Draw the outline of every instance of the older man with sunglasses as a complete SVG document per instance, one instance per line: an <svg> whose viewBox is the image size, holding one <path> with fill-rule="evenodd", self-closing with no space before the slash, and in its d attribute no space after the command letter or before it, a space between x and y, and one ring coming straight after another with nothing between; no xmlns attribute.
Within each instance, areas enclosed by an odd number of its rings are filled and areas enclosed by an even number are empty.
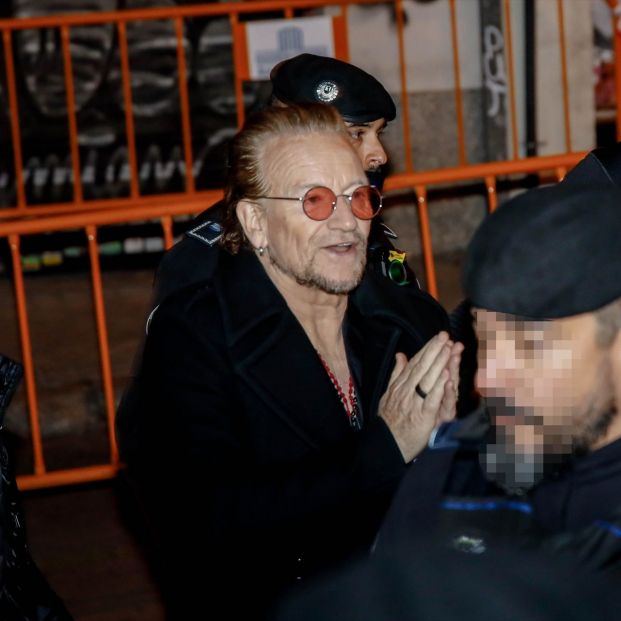
<svg viewBox="0 0 621 621"><path fill-rule="evenodd" d="M157 545L170 618L262 619L279 596L305 579L323 573L351 556L367 552L392 494L409 464L426 445L433 428L454 416L457 372L461 347L448 339L446 314L432 298L416 288L397 287L387 279L365 269L367 240L372 220L381 209L381 193L369 183L339 115L332 107L318 106L271 108L250 119L232 142L225 218L217 267L209 280L166 298L152 316L132 407L122 412L118 422L121 451L141 495Z"/></svg>
<svg viewBox="0 0 621 621"><path fill-rule="evenodd" d="M381 135L387 124L396 117L396 108L390 95L378 80L358 67L334 58L305 53L284 61L274 67L270 76L272 87L271 106L282 106L312 103L324 103L334 106L343 117L351 142L359 157L370 183L381 190L384 177L383 168L389 160L381 141ZM207 278L215 268L218 254L212 251L217 245L221 235L223 203L219 202L200 214L180 241L165 254L158 268L154 288L153 303L154 307L167 296L185 286ZM404 252L391 253L396 234L375 218L368 243L369 267L402 285L410 282L417 286L416 277L406 264Z"/></svg>

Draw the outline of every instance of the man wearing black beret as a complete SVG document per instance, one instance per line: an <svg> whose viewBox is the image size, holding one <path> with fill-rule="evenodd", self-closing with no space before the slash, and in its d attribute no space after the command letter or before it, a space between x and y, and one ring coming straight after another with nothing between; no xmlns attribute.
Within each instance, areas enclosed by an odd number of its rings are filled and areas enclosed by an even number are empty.
<svg viewBox="0 0 621 621"><path fill-rule="evenodd" d="M404 479L377 539L377 550L393 548L412 538L436 536L444 546L480 555L507 545L534 549L544 553L567 555L589 569L621 570L621 359L621 193L613 187L605 190L564 184L533 190L506 203L484 221L468 248L464 271L464 288L472 303L479 346L477 384L485 402L482 410L441 430Z"/></svg>
<svg viewBox="0 0 621 621"><path fill-rule="evenodd" d="M270 77L273 89L272 93L273 105L287 105L305 103L323 103L335 106L342 116L349 131L352 141L372 184L381 188L383 180L380 169L387 161L387 156L381 143L380 136L387 124L396 117L396 109L392 98L382 85L372 76L354 65L332 58L307 54L302 54L277 64L272 70Z"/></svg>
<svg viewBox="0 0 621 621"><path fill-rule="evenodd" d="M344 119L354 147L363 165L371 184L381 189L383 182L382 166L387 163L387 156L380 139L381 132L396 115L396 108L390 95L377 79L354 65L333 58L306 54L302 54L277 64L271 72L272 92L272 105L322 103L334 106ZM165 254L157 270L153 299L154 306L175 291L209 277L215 269L218 253L211 250L217 247L221 234L222 206L221 201L200 214L182 239ZM378 220L373 225L368 246L370 268L396 280L400 285L407 281L416 282L415 276L406 267L402 259L398 265L390 266L388 259L392 246L388 238L396 238L395 234Z"/></svg>

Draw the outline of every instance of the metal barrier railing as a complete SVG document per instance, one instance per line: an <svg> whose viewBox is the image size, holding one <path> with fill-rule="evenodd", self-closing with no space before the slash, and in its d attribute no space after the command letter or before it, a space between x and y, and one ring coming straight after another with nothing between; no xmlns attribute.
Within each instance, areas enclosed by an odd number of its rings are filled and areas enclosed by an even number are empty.
<svg viewBox="0 0 621 621"><path fill-rule="evenodd" d="M121 466L114 436L115 391L113 384L100 262L97 244L98 229L102 226L125 223L132 220L159 219L167 248L172 242L170 231L173 216L200 212L203 208L202 201L188 202L176 205L162 203L133 208L128 216L128 208L121 208L65 214L0 223L0 238L7 237L11 247L15 296L17 303L25 382L34 457L34 474L18 476L19 487L26 489L70 484L113 477ZM96 323L109 447L109 463L58 471L47 471L43 450L28 313L23 271L19 252L21 239L26 236L52 231L64 231L82 229L88 244L93 304ZM487 189L488 210L495 210L497 177L519 174L550 172L559 179L582 157L583 153L562 155L475 165L440 171L431 171L391 177L388 184L390 189L414 187L417 195L421 231L429 234L427 199L427 188L439 182L453 182L482 181ZM435 283L435 268L432 255L425 255L425 264ZM212 198L216 199L221 196L215 193Z"/></svg>
<svg viewBox="0 0 621 621"><path fill-rule="evenodd" d="M221 197L220 190L197 190L193 171L192 124L188 99L186 60L182 41L184 20L197 17L226 16L230 20L233 43L237 123L242 123L244 115L242 84L249 75L243 18L278 11L291 18L295 11L331 6L340 8L340 14L334 17L335 48L339 57L346 59L348 54L347 8L352 5L373 4L378 0L260 0L247 2L184 6L119 12L0 20L3 42L6 82L16 183L16 203L14 207L0 210L0 237L9 239L25 378L26 396L33 444L34 474L19 476L19 484L23 489L75 483L114 476L120 466L113 430L115 402L97 236L101 226L144 220L159 220L166 249L173 244L172 224L174 216L198 213ZM48 471L43 450L26 293L20 248L22 238L39 233L82 229L87 241L109 448L109 461L105 464L59 471ZM519 159L511 20L508 0L503 3L506 27L511 160L478 164L467 163L456 9L456 0L449 0L451 41L454 73L458 167L423 171L416 170L412 156L402 0L394 0L405 161L405 169L386 180L386 190L415 189L422 249L428 290L437 297L437 287L428 209L428 189L437 184L458 184L470 181L483 182L487 191L488 209L493 210L497 204L496 191L498 178L508 175L550 173L558 180L583 156L583 152L571 152L572 143L565 43L563 1L557 0L560 36L564 126L567 154ZM73 181L73 201L41 205L28 205L24 186L18 98L13 51L13 36L19 29L58 28L61 38L69 140ZM129 167L129 196L123 198L85 199L83 191L70 40L72 27L113 23L117 33L120 57L122 98ZM184 192L144 195L140 190L132 97L130 56L127 43L127 24L146 20L173 20L175 33L183 157L185 165ZM617 136L621 138L621 64L616 62ZM621 34L618 15L614 11L616 59L621 58ZM610 0L612 10L617 6L616 0Z"/></svg>
<svg viewBox="0 0 621 621"><path fill-rule="evenodd" d="M187 75L183 45L183 24L186 19L205 17L229 17L232 29L238 126L243 123L244 115L242 82L249 77L246 49L244 24L239 17L250 14L257 15L279 11L286 17L292 17L295 10L307 10L333 6L341 7L341 15L333 18L336 57L347 59L346 9L348 5L375 4L377 0L261 0L253 2L212 4L81 14L75 14L0 20L0 29L2 33L13 155L16 178L17 204L13 209L0 209L0 219L44 215L89 209L114 208L123 205L122 199L111 198L101 201L85 200L82 192L81 169L70 41L71 27L114 24L117 33L120 57L125 128L130 172L130 197L135 205L149 199L139 194L137 156L131 84L131 73L127 35L127 23L161 20L173 20L175 27L180 112L182 125L182 139L185 167L185 194L194 197L203 195L195 190L191 133L191 124L187 86ZM22 172L23 164L18 96L12 38L16 31L34 29L58 29L61 36L69 138L73 177L73 201L34 206L27 204Z"/></svg>
<svg viewBox="0 0 621 621"><path fill-rule="evenodd" d="M120 59L122 97L130 175L129 198L136 204L148 203L148 198L140 193L132 95L130 57L127 38L127 25L137 22L169 20L173 22L176 41L179 107L182 127L181 134L185 167L185 195L194 197L202 195L196 191L193 172L192 129L188 99L186 59L184 54L183 31L184 21L194 18L227 17L231 23L238 125L243 122L244 114L242 84L249 76L244 17L281 12L285 17L292 17L296 11L335 7L341 12L333 18L335 52L337 57L347 59L349 55L347 13L348 6L377 4L377 0L252 0L252 1L80 14L59 15L0 20L2 35L17 198L14 208L0 209L0 219L53 214L69 211L121 207L123 199L88 200L83 197L73 65L70 48L71 28L113 24L116 30ZM61 40L69 141L73 179L73 199L69 202L29 205L26 198L23 177L23 160L13 42L15 32L36 29L57 29ZM398 44L398 59L400 82L400 102L405 158L405 173L415 171L410 134L409 102L403 16L403 0L393 0ZM456 0L449 0L451 40L459 165L467 164L458 34ZM512 24L510 0L503 0L506 36L505 61L508 71L508 94L510 117L511 154L513 159L518 159L518 125L516 114ZM562 112L564 120L565 152L572 152L572 146L564 8L564 0L557 0L562 88ZM610 11L615 25L615 49L618 50L621 38L618 11ZM617 135L621 138L621 97L617 97ZM616 91L621 92L621 69L617 63ZM612 9L618 6L618 0L609 0Z"/></svg>

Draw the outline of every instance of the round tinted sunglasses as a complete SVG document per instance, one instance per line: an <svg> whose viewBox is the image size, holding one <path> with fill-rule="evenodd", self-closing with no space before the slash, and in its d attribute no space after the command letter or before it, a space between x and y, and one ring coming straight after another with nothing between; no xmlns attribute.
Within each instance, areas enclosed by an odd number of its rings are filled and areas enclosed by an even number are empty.
<svg viewBox="0 0 621 621"><path fill-rule="evenodd" d="M369 220L379 213L382 206L382 196L378 189L373 186L365 185L357 188L350 194L344 194L336 195L331 189L321 186L311 188L301 197L258 196L258 198L277 200L292 200L301 202L304 213L312 220L320 221L328 219L335 210L338 198L342 196L348 200L354 216L362 220Z"/></svg>

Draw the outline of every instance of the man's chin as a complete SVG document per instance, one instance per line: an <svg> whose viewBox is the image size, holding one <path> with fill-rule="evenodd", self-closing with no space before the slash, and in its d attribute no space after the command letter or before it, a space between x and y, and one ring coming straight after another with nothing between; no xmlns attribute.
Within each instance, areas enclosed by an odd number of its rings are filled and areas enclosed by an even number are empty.
<svg viewBox="0 0 621 621"><path fill-rule="evenodd" d="M319 290L329 294L341 295L345 295L350 293L360 284L361 278L342 280L331 279L318 275L298 279L298 284Z"/></svg>
<svg viewBox="0 0 621 621"><path fill-rule="evenodd" d="M319 266L315 263L311 263L305 271L298 271L287 266L276 259L270 254L270 263L275 269L296 281L298 285L325 292L329 294L346 295L355 289L361 283L366 263L365 257L362 257L348 269L339 269L344 273L339 277L338 272L335 276L334 265Z"/></svg>
<svg viewBox="0 0 621 621"><path fill-rule="evenodd" d="M490 428L488 442L479 457L481 465L488 479L510 493L517 494L524 492L536 485L543 477L545 473L542 436L541 432L543 420L531 411L516 406L504 398L487 396L485 400L487 411L492 424Z"/></svg>
<svg viewBox="0 0 621 621"><path fill-rule="evenodd" d="M299 284L320 290L330 294L347 294L354 290L361 282L364 273L365 261L361 260L349 270L339 270L345 272L341 275L335 274L333 269L310 269L297 280Z"/></svg>

